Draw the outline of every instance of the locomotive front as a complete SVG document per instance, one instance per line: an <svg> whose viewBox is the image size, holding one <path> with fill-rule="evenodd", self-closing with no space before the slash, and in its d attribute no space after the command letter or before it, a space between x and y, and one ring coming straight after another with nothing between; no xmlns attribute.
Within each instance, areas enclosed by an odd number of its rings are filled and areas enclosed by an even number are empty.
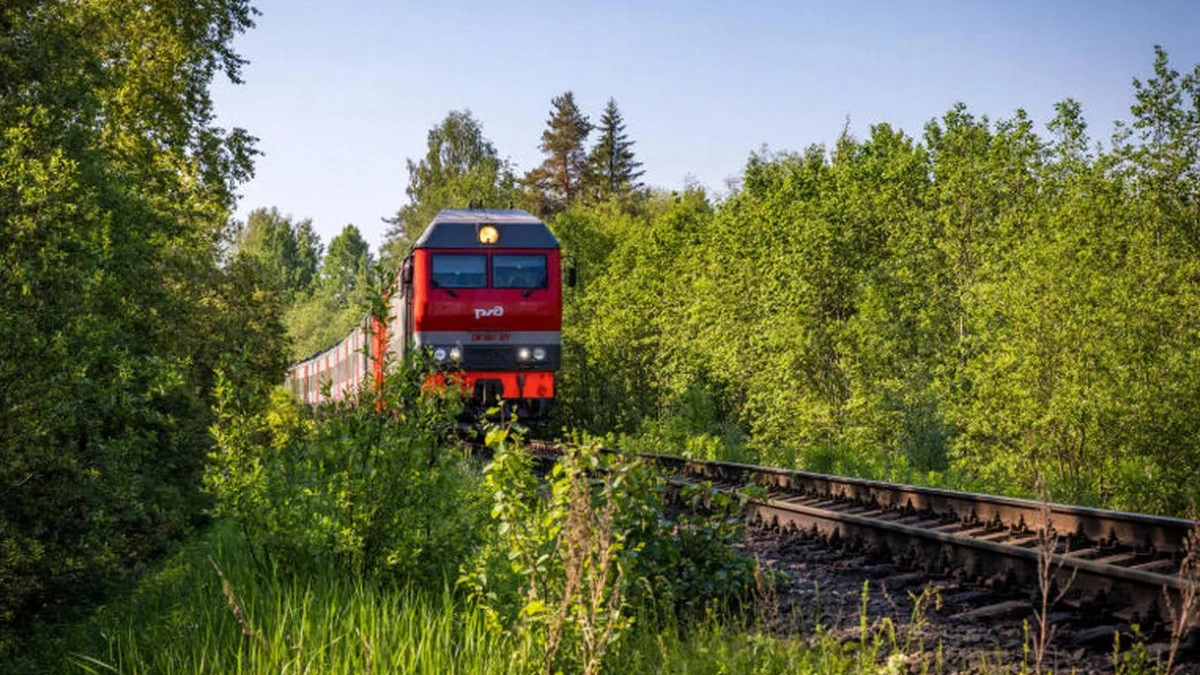
<svg viewBox="0 0 1200 675"><path fill-rule="evenodd" d="M404 294L394 299L405 304L392 314L404 317L402 330L392 331L394 340L428 350L436 361L452 372L468 396L476 414L502 400L524 420L538 420L546 415L555 392L555 372L560 368L563 271L558 241L543 222L522 210L442 210L419 238L404 263L401 275Z"/></svg>

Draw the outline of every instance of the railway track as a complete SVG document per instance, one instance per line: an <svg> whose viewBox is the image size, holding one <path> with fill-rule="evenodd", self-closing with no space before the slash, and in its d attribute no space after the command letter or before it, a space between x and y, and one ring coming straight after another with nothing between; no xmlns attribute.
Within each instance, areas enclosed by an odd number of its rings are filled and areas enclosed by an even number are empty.
<svg viewBox="0 0 1200 675"><path fill-rule="evenodd" d="M1171 614L1189 594L1200 591L1195 573L1181 575L1181 564L1187 554L1186 540L1197 531L1198 524L1186 520L1137 514L728 463L692 461L670 456L644 455L647 459L682 481L710 481L719 489L755 485L765 488L767 497L751 503L753 517L765 526L783 531L812 533L833 541L853 542L853 548L872 547L899 565L939 577L947 577L1036 601L1038 594L1049 593L1058 600L1056 606L1098 619L1102 617L1150 628L1171 622ZM534 444L535 453L554 453L552 444Z"/></svg>
<svg viewBox="0 0 1200 675"><path fill-rule="evenodd" d="M753 504L754 517L770 525L791 530L811 530L832 538L853 538L867 545L886 548L894 559L930 573L952 576L988 586L1040 592L1039 564L1044 565L1062 597L1058 604L1085 613L1102 613L1123 621L1148 626L1171 619L1167 602L1177 607L1188 590L1196 591L1197 581L1180 574L1187 538L1196 526L1192 521L992 496L734 464L693 462L672 457L655 456L647 458L675 474L694 480L709 480L722 487L756 484L768 490L768 497Z"/></svg>

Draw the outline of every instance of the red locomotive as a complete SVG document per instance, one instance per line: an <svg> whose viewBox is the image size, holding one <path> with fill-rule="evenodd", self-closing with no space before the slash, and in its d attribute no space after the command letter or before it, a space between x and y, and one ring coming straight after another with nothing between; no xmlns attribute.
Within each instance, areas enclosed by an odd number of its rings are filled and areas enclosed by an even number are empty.
<svg viewBox="0 0 1200 675"><path fill-rule="evenodd" d="M522 210L442 210L410 249L390 290L388 326L364 324L331 349L292 366L286 383L301 400L313 405L339 399L356 392L365 377L382 378L386 351L397 357L394 362L403 363L408 348L425 349L459 383L470 402L469 411L476 414L501 400L524 420L543 419L555 394L555 372L560 368L563 271L559 242L543 222ZM322 384L331 384L327 398L322 392Z"/></svg>

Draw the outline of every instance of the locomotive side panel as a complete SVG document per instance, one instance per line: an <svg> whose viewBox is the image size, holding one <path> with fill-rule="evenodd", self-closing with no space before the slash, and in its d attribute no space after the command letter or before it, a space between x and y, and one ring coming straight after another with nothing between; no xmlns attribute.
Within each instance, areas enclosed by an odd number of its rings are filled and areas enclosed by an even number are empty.
<svg viewBox="0 0 1200 675"><path fill-rule="evenodd" d="M409 296L408 289L399 276L393 286L388 301L389 312L388 321L388 351L396 364L404 363L408 343L411 338L410 333L407 329L409 322Z"/></svg>

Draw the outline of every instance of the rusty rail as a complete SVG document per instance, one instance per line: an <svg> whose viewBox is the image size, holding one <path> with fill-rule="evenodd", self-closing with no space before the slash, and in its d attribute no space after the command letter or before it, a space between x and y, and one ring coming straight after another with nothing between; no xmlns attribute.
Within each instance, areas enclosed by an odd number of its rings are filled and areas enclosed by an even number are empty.
<svg viewBox="0 0 1200 675"><path fill-rule="evenodd" d="M702 479L729 486L755 484L767 489L768 498L754 503L754 513L761 521L789 528L811 529L830 537L851 537L886 547L896 556L936 572L954 572L982 582L1038 590L1038 563L1047 563L1058 587L1068 590L1063 603L1085 611L1100 610L1132 623L1170 620L1165 601L1178 605L1186 590L1196 588L1197 581L1179 574L1187 537L1200 531L1200 525L1187 520L1114 511L737 464L693 461L657 455L645 458L687 479Z"/></svg>
<svg viewBox="0 0 1200 675"><path fill-rule="evenodd" d="M739 464L699 461L660 455L642 455L645 459L686 480L708 480L723 488L755 484L767 490L767 497L752 504L753 515L761 522L784 529L810 531L835 540L849 540L887 550L896 559L934 574L948 574L991 586L1005 586L1017 591L1039 592L1039 568L1048 568L1058 588L1067 590L1061 604L1086 612L1102 612L1122 620L1146 624L1169 620L1168 602L1178 607L1187 590L1197 591L1197 580L1180 574L1186 538L1200 532L1200 524L1187 520L929 488ZM554 444L538 443L532 449L542 454L555 452Z"/></svg>

